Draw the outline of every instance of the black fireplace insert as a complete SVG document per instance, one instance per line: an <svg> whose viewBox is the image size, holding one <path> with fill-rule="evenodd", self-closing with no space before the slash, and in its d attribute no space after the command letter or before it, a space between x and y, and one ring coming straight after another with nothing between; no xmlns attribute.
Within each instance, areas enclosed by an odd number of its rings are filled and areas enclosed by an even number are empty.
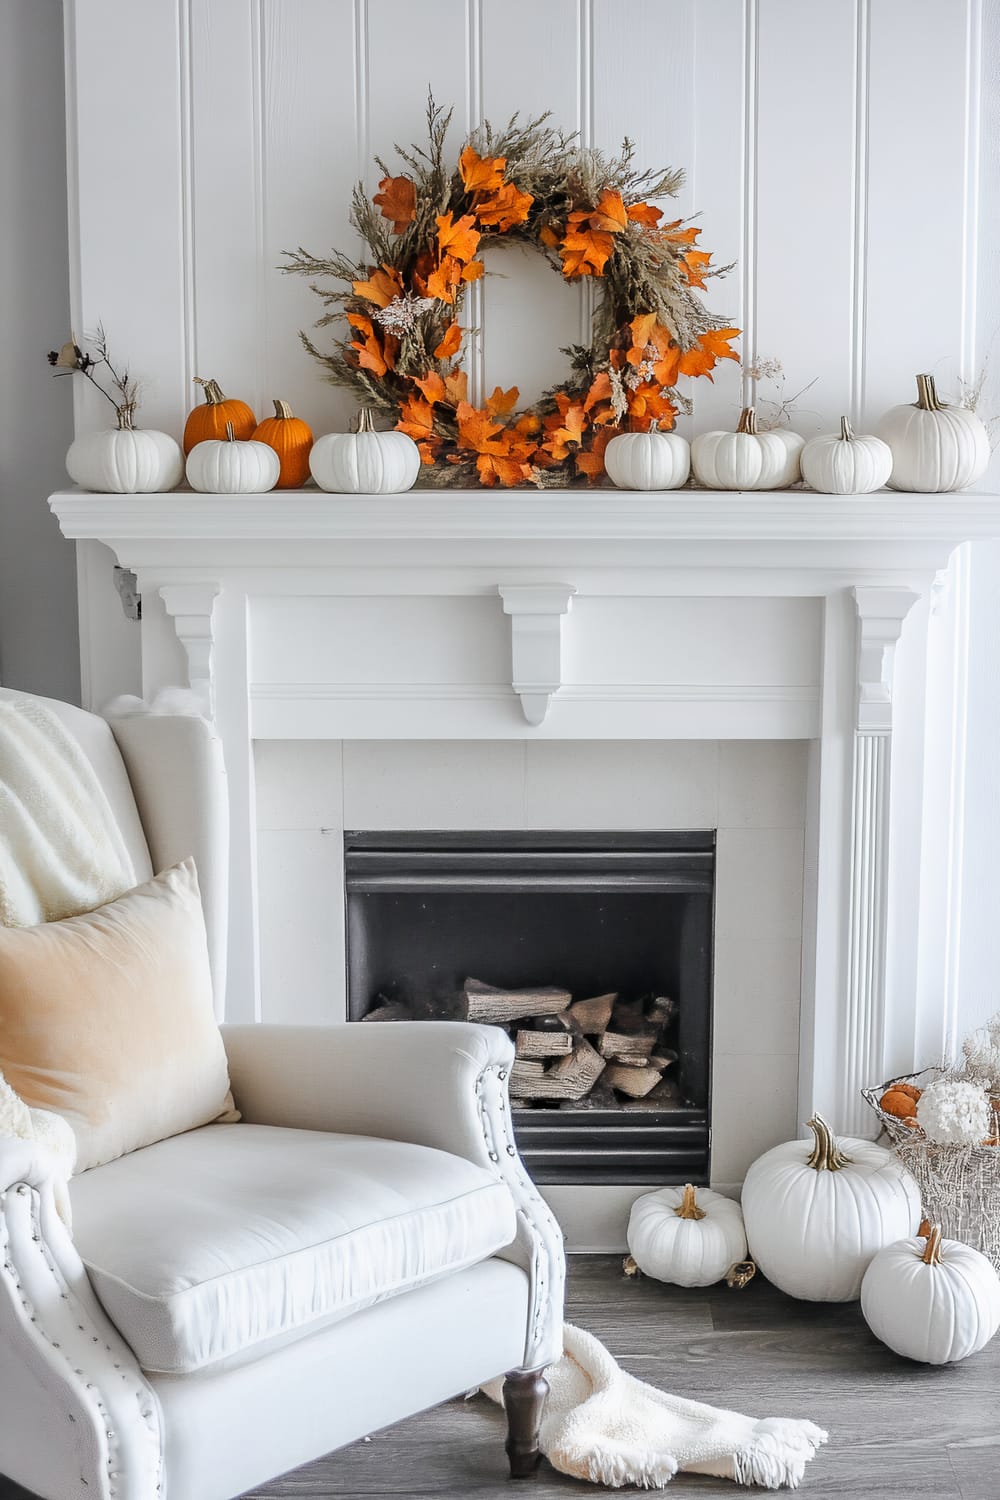
<svg viewBox="0 0 1000 1500"><path fill-rule="evenodd" d="M434 832L349 832L344 835L349 1020L496 1018L517 1041L518 1059L511 1077L514 1126L520 1150L535 1179L543 1183L707 1182L709 1173L712 958L715 832Z"/></svg>

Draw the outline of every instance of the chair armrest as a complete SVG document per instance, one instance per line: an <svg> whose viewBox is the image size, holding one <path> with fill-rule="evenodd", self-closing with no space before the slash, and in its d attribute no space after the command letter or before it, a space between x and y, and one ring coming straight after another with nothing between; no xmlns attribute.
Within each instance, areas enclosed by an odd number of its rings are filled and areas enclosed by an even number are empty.
<svg viewBox="0 0 1000 1500"><path fill-rule="evenodd" d="M150 1500L161 1482L161 1410L131 1351L101 1308L79 1255L55 1207L53 1159L33 1141L0 1137L0 1381L6 1417L0 1425L0 1471L38 1493L51 1493L56 1472L60 1491L96 1500ZM59 1455L72 1454L79 1480L68 1484L65 1470L56 1470Z"/></svg>
<svg viewBox="0 0 1000 1500"><path fill-rule="evenodd" d="M527 1173L513 1139L507 1082L513 1055L512 1042L499 1027L431 1021L309 1026L223 1025L234 1099L248 1122L373 1136L409 1142L461 1155L493 1172L511 1191L517 1210L519 1235L502 1254L527 1270L532 1290L524 1369L538 1368L558 1358L562 1351L562 1310L565 1262L561 1230Z"/></svg>

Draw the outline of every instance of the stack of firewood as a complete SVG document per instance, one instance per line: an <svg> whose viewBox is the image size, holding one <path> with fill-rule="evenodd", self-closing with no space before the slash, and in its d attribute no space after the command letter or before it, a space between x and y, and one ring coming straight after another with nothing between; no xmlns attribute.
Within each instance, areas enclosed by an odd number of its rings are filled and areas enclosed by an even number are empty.
<svg viewBox="0 0 1000 1500"><path fill-rule="evenodd" d="M468 1020L505 1025L515 1041L516 1059L510 1075L510 1093L516 1105L540 1102L580 1102L598 1085L612 1107L617 1101L609 1091L633 1101L647 1097L661 1082L665 1071L678 1057L666 1044L666 1033L676 1014L676 1003L665 997L626 1001L614 992L575 1001L568 990L546 987L506 991L469 978L464 985Z"/></svg>

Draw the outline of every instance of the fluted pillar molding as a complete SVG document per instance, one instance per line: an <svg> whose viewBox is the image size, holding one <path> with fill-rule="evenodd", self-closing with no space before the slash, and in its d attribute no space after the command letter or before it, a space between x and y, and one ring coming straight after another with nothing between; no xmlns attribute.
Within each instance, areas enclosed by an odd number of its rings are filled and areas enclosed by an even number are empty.
<svg viewBox="0 0 1000 1500"><path fill-rule="evenodd" d="M920 595L906 587L855 587L852 592L857 614L856 720L854 736L850 879L848 991L845 1015L842 1127L847 1132L870 1134L870 1114L860 1096L861 1088L881 1079L885 1055L887 918L891 766L893 723L893 677L895 650L906 617Z"/></svg>

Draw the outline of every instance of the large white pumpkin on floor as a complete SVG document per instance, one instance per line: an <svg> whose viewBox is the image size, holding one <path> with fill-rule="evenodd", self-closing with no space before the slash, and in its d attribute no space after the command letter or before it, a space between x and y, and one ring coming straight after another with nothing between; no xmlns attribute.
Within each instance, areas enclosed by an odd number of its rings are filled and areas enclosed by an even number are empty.
<svg viewBox="0 0 1000 1500"><path fill-rule="evenodd" d="M990 1261L979 1251L958 1241L942 1239L939 1226L933 1226L925 1239L909 1238L886 1247L874 1257L862 1281L861 1310L874 1335L895 1352L910 1359L931 1364L944 1364L961 1360L981 1350L1000 1329L1000 1278Z"/></svg>
<svg viewBox="0 0 1000 1500"><path fill-rule="evenodd" d="M691 445L691 462L697 480L707 488L721 490L765 490L786 488L800 479L800 456L805 440L799 435L784 429L758 432L755 408L749 407L742 411L736 431L710 431L696 436Z"/></svg>
<svg viewBox="0 0 1000 1500"><path fill-rule="evenodd" d="M605 470L616 487L644 491L677 489L686 483L690 470L690 446L686 439L674 432L660 432L654 419L646 432L622 433L611 439L604 452Z"/></svg>
<svg viewBox="0 0 1000 1500"><path fill-rule="evenodd" d="M855 435L846 416L841 418L840 432L820 435L806 442L801 454L802 477L811 488L821 493L848 495L869 493L881 488L887 483L892 470L892 454L887 444L873 435Z"/></svg>
<svg viewBox="0 0 1000 1500"><path fill-rule="evenodd" d="M746 1259L747 1244L740 1205L723 1195L688 1184L682 1187L669 1187L641 1196L632 1207L627 1232L627 1243L632 1256L641 1271L658 1280L685 1287L710 1286L721 1280L735 1263Z"/></svg>
<svg viewBox="0 0 1000 1500"><path fill-rule="evenodd" d="M357 432L328 434L318 439L310 451L309 462L312 475L321 489L334 493L387 494L403 492L411 489L419 473L421 462L418 446L407 434L395 431L382 432L374 429L371 409L365 408L359 413Z"/></svg>
<svg viewBox="0 0 1000 1500"><path fill-rule="evenodd" d="M70 478L84 489L101 493L152 493L170 491L184 478L184 461L180 446L172 437L162 431L132 428L128 415L119 412L119 429L85 434L72 443L67 453L66 466Z"/></svg>
<svg viewBox="0 0 1000 1500"><path fill-rule="evenodd" d="M197 443L189 452L186 469L188 480L193 489L204 493L219 494L264 493L274 488L280 474L280 461L274 449L262 442L236 440L233 422L226 424L226 438L222 440L207 440Z"/></svg>
<svg viewBox="0 0 1000 1500"><path fill-rule="evenodd" d="M874 1256L889 1243L914 1234L920 1221L920 1194L916 1183L890 1151L869 1141L851 1138L835 1139L827 1123L818 1115L808 1122L813 1139L788 1142L769 1150L751 1166L743 1185L742 1204L749 1251L764 1275L781 1290L803 1300L839 1302L857 1300L864 1274Z"/></svg>
<svg viewBox="0 0 1000 1500"><path fill-rule="evenodd" d="M990 462L990 445L986 429L980 418L967 408L945 405L939 401L932 375L917 375L918 400L915 404L896 406L885 414L878 426L878 435L891 449L893 460L890 486L896 490L919 492L947 492L965 489L985 472Z"/></svg>

